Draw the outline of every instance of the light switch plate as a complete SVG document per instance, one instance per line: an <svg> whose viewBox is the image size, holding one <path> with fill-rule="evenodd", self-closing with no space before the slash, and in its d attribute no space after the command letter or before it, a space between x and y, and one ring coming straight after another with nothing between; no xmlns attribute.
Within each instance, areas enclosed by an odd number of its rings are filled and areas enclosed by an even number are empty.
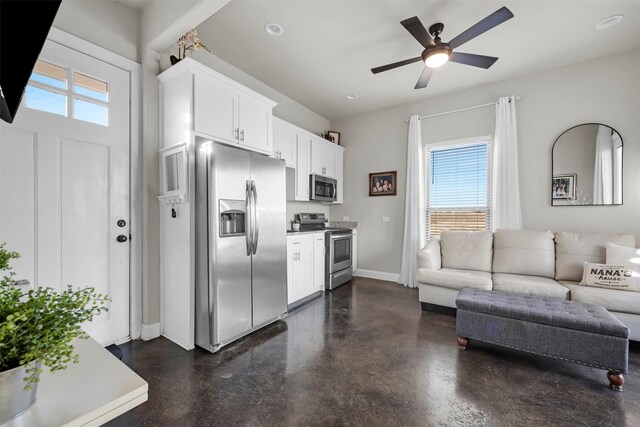
<svg viewBox="0 0 640 427"><path fill-rule="evenodd" d="M390 217L383 216L382 219L383 222L390 222Z"/></svg>
<svg viewBox="0 0 640 427"><path fill-rule="evenodd" d="M349 221L349 216L343 216L342 219L344 221Z"/></svg>

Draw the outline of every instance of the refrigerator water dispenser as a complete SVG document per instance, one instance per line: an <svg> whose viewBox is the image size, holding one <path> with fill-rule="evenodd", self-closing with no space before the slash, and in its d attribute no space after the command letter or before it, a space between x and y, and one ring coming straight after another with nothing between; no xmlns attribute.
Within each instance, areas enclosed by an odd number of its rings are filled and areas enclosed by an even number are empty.
<svg viewBox="0 0 640 427"><path fill-rule="evenodd" d="M220 237L240 236L245 234L245 201L241 200L221 200L219 202L219 210L220 214L219 223L220 228L219 233Z"/></svg>

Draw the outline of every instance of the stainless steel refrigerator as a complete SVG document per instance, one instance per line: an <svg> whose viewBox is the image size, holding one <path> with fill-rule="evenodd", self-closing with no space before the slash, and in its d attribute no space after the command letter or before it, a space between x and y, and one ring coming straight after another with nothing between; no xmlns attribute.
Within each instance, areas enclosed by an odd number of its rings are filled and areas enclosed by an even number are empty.
<svg viewBox="0 0 640 427"><path fill-rule="evenodd" d="M196 146L196 219L196 320L195 328L197 345L212 352L237 339L283 317L287 310L286 253L286 204L285 165L282 161L222 144L199 140Z"/></svg>

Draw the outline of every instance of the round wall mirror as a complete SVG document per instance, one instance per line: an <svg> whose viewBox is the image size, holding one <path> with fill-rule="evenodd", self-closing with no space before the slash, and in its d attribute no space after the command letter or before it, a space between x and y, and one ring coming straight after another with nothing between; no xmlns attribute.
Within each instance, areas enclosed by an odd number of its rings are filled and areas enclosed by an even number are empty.
<svg viewBox="0 0 640 427"><path fill-rule="evenodd" d="M575 126L565 131L557 138L553 146L552 155L551 206L562 206L621 205L623 193L623 142L619 133L609 126L597 123L591 123Z"/></svg>

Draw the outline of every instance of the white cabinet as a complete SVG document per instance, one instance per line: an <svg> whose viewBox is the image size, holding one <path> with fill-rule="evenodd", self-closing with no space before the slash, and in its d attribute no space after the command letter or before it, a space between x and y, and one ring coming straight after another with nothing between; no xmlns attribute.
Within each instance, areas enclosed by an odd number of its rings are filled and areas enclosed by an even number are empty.
<svg viewBox="0 0 640 427"><path fill-rule="evenodd" d="M313 233L314 261L313 271L314 283L314 287L316 291L324 289L325 285L325 232L319 233Z"/></svg>
<svg viewBox="0 0 640 427"><path fill-rule="evenodd" d="M268 154L273 153L272 122L272 106L259 99L241 93L238 97L238 134L239 144L253 150Z"/></svg>
<svg viewBox="0 0 640 427"><path fill-rule="evenodd" d="M328 177L335 178L335 151L332 143L314 135L311 140L311 173Z"/></svg>
<svg viewBox="0 0 640 427"><path fill-rule="evenodd" d="M296 166L295 170L287 168L287 200L292 201L309 201L309 185L310 163L310 139L305 132L303 133L298 132L295 148Z"/></svg>
<svg viewBox="0 0 640 427"><path fill-rule="evenodd" d="M191 66L193 75L193 130L217 141L240 145L250 150L272 155L273 150L272 119L272 110L276 103L240 85L194 61L190 61L183 64L177 64L172 67ZM184 118L175 118L190 121L190 112L185 112ZM162 82L168 84L168 79Z"/></svg>
<svg viewBox="0 0 640 427"><path fill-rule="evenodd" d="M237 132L236 134L238 119L237 115L238 101L238 97L236 92L223 82L203 73L199 73L194 76L194 113L193 122L195 131L221 139L227 142L237 142ZM186 116L184 120L188 120L188 112L185 112Z"/></svg>
<svg viewBox="0 0 640 427"><path fill-rule="evenodd" d="M357 263L358 257L357 259L358 251L358 242L357 229L353 229L352 232L353 232L352 241L352 263L353 271L354 275L357 269Z"/></svg>
<svg viewBox="0 0 640 427"><path fill-rule="evenodd" d="M313 234L303 234L305 235L288 236L287 243L287 260L288 305L315 292L313 270L314 264L313 255L314 245Z"/></svg>
<svg viewBox="0 0 640 427"><path fill-rule="evenodd" d="M333 145L335 165L335 175L334 177L337 181L337 199L335 203L343 203L344 175L344 148L335 144L331 144Z"/></svg>
<svg viewBox="0 0 640 427"><path fill-rule="evenodd" d="M296 128L281 120L275 117L273 118L274 148L273 158L284 159L287 167L297 168L296 156L298 133Z"/></svg>

